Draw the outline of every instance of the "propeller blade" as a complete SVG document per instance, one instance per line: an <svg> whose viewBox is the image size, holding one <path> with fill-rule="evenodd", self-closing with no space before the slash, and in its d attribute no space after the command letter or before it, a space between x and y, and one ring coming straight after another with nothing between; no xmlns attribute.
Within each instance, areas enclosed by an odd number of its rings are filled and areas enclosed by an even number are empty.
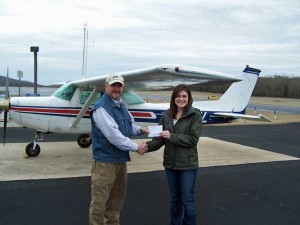
<svg viewBox="0 0 300 225"><path fill-rule="evenodd" d="M7 122L8 118L8 112L6 109L4 112L4 125L3 129L4 127L3 138L3 147L5 145L6 137Z"/></svg>
<svg viewBox="0 0 300 225"><path fill-rule="evenodd" d="M4 118L4 125L3 130L4 128L3 132L4 130L3 137L3 146L5 143L6 133L8 118L8 113L10 108L10 104L9 100L3 100L1 101L0 102L0 109L3 110Z"/></svg>
<svg viewBox="0 0 300 225"><path fill-rule="evenodd" d="M6 138L6 134L8 118L8 112L10 107L9 98L9 68L7 68L6 84L5 95L5 100L0 102L0 108L3 109L4 113L4 117L3 138L3 145L5 145Z"/></svg>
<svg viewBox="0 0 300 225"><path fill-rule="evenodd" d="M7 100L9 97L9 68L7 68L6 84L5 95L5 99Z"/></svg>

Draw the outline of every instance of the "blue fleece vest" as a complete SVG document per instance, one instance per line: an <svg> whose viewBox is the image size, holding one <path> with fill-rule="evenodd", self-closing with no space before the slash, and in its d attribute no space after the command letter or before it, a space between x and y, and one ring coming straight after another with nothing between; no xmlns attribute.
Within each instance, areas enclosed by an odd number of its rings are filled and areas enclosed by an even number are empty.
<svg viewBox="0 0 300 225"><path fill-rule="evenodd" d="M107 93L104 93L101 99L97 102L93 108L90 113L91 122L92 126L92 147L93 159L100 162L111 163L121 163L125 162L130 161L130 157L128 151L121 150L115 146L111 144L107 138L103 134L100 129L98 129L93 120L92 113L93 115L94 110L102 106L106 111L115 121L118 125L120 132L125 136L131 138L132 136L132 123L130 115L128 111L125 107L123 103L120 104L120 107L118 107Z"/></svg>

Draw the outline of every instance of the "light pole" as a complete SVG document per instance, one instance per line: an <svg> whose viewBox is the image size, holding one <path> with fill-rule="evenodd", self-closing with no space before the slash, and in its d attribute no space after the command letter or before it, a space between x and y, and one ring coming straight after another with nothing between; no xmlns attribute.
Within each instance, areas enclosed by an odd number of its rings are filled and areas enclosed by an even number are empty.
<svg viewBox="0 0 300 225"><path fill-rule="evenodd" d="M37 46L32 46L31 48L30 46L30 51L33 52L34 52L34 94L37 95L37 52L39 52L39 47Z"/></svg>
<svg viewBox="0 0 300 225"><path fill-rule="evenodd" d="M23 78L23 71L19 71L18 69L17 74L18 78L19 76L19 95L20 97L20 92L21 82L21 78Z"/></svg>

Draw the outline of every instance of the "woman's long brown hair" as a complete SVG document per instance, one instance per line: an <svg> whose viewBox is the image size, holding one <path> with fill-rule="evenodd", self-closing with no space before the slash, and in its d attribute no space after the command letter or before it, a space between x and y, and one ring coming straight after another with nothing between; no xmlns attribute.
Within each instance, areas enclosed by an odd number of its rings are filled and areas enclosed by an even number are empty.
<svg viewBox="0 0 300 225"><path fill-rule="evenodd" d="M170 105L170 110L173 118L175 118L178 111L177 105L175 103L175 99L180 92L183 91L187 92L188 96L188 104L184 107L183 112L184 113L186 112L188 108L192 105L193 101L193 100L190 88L187 85L183 84L178 84L173 91L171 98Z"/></svg>

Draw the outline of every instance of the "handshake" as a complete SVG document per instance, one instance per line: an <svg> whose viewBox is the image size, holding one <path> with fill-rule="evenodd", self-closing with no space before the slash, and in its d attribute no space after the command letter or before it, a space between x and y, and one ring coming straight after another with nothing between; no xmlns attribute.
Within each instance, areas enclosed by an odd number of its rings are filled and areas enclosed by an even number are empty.
<svg viewBox="0 0 300 225"><path fill-rule="evenodd" d="M145 143L139 143L138 146L137 153L140 155L144 155L148 150L148 145Z"/></svg>

